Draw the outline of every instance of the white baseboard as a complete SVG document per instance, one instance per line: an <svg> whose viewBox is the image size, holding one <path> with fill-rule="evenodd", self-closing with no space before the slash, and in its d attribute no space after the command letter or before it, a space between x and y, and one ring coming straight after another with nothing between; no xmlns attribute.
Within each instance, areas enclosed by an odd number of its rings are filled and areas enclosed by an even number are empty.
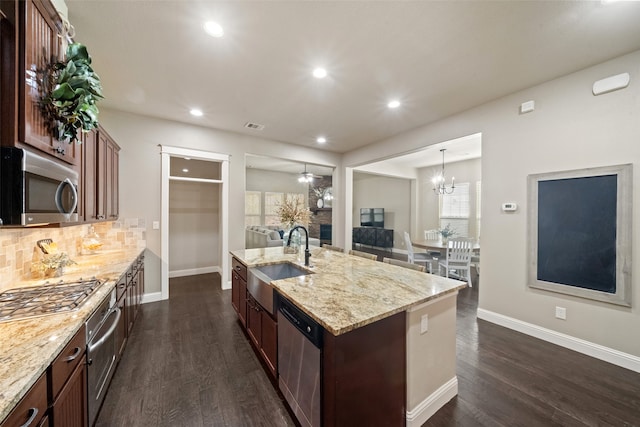
<svg viewBox="0 0 640 427"><path fill-rule="evenodd" d="M232 284L231 281L227 281L227 282L222 284L221 289L223 290L227 290L232 288Z"/></svg>
<svg viewBox="0 0 640 427"><path fill-rule="evenodd" d="M613 349L539 326L483 309L477 309L477 318L485 320L552 343L578 352L624 368L640 373L640 357L636 356Z"/></svg>
<svg viewBox="0 0 640 427"><path fill-rule="evenodd" d="M169 272L169 278L182 277L202 274L213 273L220 273L222 269L218 266L211 266L209 267L203 267L190 269L178 270L174 270Z"/></svg>
<svg viewBox="0 0 640 427"><path fill-rule="evenodd" d="M142 304L160 301L162 300L162 293L160 292L154 292L152 293L147 293L143 294L142 299Z"/></svg>
<svg viewBox="0 0 640 427"><path fill-rule="evenodd" d="M428 419L447 403L458 394L458 384L457 377L454 377L441 386L433 393L411 410L407 411L406 416L406 427L422 426Z"/></svg>

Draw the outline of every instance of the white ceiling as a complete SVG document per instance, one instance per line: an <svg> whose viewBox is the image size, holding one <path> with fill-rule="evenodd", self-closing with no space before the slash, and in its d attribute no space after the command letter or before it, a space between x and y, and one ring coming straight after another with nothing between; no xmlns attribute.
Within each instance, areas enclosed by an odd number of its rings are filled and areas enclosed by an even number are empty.
<svg viewBox="0 0 640 427"><path fill-rule="evenodd" d="M167 0L159 1L67 0L70 21L76 28L76 40L87 45L97 73L101 76L106 98L100 106L340 152L346 152L554 78L640 48L640 1L604 4L599 1L215 1ZM203 22L213 18L225 27L225 37L215 40L202 31ZM310 76L312 68L319 65L327 67L330 76L321 81ZM394 111L385 108L389 98L399 98L404 105ZM266 125L262 132L243 128L248 121ZM202 108L204 116L196 119L187 113L192 106ZM320 134L328 136L328 143L320 147L314 140Z"/></svg>

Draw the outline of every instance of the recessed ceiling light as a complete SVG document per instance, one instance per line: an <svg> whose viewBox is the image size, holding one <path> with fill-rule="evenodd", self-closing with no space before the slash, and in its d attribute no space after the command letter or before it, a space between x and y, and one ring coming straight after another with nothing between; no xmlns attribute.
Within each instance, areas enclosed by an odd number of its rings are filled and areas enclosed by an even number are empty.
<svg viewBox="0 0 640 427"><path fill-rule="evenodd" d="M187 173L190 171L188 170L190 169L184 168L183 167L182 172Z"/></svg>
<svg viewBox="0 0 640 427"><path fill-rule="evenodd" d="M388 108L393 109L397 108L401 105L399 100L392 100L387 103Z"/></svg>
<svg viewBox="0 0 640 427"><path fill-rule="evenodd" d="M202 110L193 108L195 109L193 109L190 110L190 114L194 116L199 117L203 116L203 114Z"/></svg>
<svg viewBox="0 0 640 427"><path fill-rule="evenodd" d="M317 143L323 144L327 142L326 138L322 136L318 136L320 137L317 137L316 142L317 140Z"/></svg>
<svg viewBox="0 0 640 427"><path fill-rule="evenodd" d="M327 75L327 70L323 68L315 68L313 71L313 76L319 79L325 78Z"/></svg>
<svg viewBox="0 0 640 427"><path fill-rule="evenodd" d="M219 38L223 36L224 35L224 31L221 25L216 22L212 21L209 21L204 24L204 28L205 32L213 37Z"/></svg>

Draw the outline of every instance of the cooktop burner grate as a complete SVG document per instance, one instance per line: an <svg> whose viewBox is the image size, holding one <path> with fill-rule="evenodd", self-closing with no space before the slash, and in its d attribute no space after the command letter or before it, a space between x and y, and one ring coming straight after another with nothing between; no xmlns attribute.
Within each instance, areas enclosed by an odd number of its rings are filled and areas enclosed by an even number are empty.
<svg viewBox="0 0 640 427"><path fill-rule="evenodd" d="M62 281L57 283L45 282L42 286L11 289L0 293L0 322L35 317L50 314L54 314L76 310L103 282L95 278L85 280L81 279L77 281L66 283Z"/></svg>

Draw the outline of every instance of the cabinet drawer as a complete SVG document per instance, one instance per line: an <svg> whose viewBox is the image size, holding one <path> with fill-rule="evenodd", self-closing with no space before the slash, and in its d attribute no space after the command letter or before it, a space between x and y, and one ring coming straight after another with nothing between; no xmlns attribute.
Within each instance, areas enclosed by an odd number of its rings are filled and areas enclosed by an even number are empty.
<svg viewBox="0 0 640 427"><path fill-rule="evenodd" d="M242 279L246 281L247 279L247 267L240 263L236 258L232 258L232 267L233 271L237 272L237 273Z"/></svg>
<svg viewBox="0 0 640 427"><path fill-rule="evenodd" d="M85 327L84 324L51 365L51 375L50 380L51 384L52 396L54 400L78 364L83 358L86 347L86 338Z"/></svg>
<svg viewBox="0 0 640 427"><path fill-rule="evenodd" d="M15 427L27 425L37 426L40 419L46 415L47 407L47 385L46 374L43 374L32 387L0 426L1 427Z"/></svg>

